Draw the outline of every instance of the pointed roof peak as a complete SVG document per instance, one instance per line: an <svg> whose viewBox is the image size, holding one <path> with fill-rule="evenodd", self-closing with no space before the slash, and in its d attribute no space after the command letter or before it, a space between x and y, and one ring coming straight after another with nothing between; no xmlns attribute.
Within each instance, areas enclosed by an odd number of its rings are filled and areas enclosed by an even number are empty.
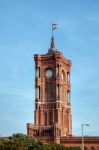
<svg viewBox="0 0 99 150"><path fill-rule="evenodd" d="M54 40L54 36L52 36L51 40L51 44L50 48L55 48Z"/></svg>
<svg viewBox="0 0 99 150"><path fill-rule="evenodd" d="M52 53L57 51L57 49L55 47L54 36L51 37L51 42L49 50L48 48L48 53Z"/></svg>

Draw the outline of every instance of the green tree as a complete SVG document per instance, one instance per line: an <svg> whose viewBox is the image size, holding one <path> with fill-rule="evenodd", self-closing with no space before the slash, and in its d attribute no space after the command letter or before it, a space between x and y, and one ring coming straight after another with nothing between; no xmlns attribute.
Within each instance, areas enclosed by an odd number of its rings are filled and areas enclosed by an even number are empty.
<svg viewBox="0 0 99 150"><path fill-rule="evenodd" d="M16 134L14 134L11 136L3 138L4 137L0 138L0 150L80 150L80 148L78 147L66 147L62 145L58 144L44 144L40 141L38 141L33 137L28 136L24 134L18 133Z"/></svg>

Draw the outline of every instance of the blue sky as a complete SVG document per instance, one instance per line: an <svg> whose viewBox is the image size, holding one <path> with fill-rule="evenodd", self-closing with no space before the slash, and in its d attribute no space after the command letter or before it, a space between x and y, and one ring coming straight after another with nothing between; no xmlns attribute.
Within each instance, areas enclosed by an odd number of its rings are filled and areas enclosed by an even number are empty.
<svg viewBox="0 0 99 150"><path fill-rule="evenodd" d="M26 133L26 122L33 122L34 112L33 114L34 106L34 99L35 95L34 82L34 64L33 55L37 53L43 54L47 52L50 46L51 32L51 23L58 23L58 29L54 32L56 48L60 49L63 53L65 57L72 60L71 80L72 88L72 96L71 94L73 121L73 135L81 135L81 123L89 123L91 127L85 127L84 132L85 135L99 135L99 80L99 1L97 0L42 0L0 0L0 135L7 136L12 134L18 132Z"/></svg>

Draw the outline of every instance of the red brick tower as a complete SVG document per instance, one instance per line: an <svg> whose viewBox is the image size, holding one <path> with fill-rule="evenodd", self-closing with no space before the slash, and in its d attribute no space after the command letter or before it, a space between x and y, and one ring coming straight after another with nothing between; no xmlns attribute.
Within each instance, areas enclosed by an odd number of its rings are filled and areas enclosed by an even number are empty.
<svg viewBox="0 0 99 150"><path fill-rule="evenodd" d="M52 36L50 49L49 49L47 54L41 55L38 54L34 55L35 63L35 103L34 120L34 124L27 123L27 134L31 136L34 136L39 139L46 143L60 143L60 137L66 136L68 137L72 135L72 119L71 108L70 95L71 91L70 80L70 73L71 61L64 58L63 54L56 49L54 43L54 37Z"/></svg>

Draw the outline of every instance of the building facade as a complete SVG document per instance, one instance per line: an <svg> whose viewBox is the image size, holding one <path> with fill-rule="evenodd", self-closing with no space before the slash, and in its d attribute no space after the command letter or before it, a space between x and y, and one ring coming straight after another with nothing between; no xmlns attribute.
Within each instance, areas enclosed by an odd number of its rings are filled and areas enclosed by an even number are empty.
<svg viewBox="0 0 99 150"><path fill-rule="evenodd" d="M34 55L35 65L35 103L34 120L34 124L28 123L27 126L27 134L31 136L33 136L45 143L59 143L63 144L67 146L79 146L81 147L82 142L82 138L80 137L76 137L72 136L72 123L71 102L71 97L70 99L71 89L70 78L71 70L70 72L71 66L71 61L65 58L64 57L62 53L55 48L54 39L52 35L51 41L51 45L47 53L42 55L38 54ZM84 139L87 146L86 148L91 148L90 142L94 146L92 147L99 148L99 137L87 137Z"/></svg>

